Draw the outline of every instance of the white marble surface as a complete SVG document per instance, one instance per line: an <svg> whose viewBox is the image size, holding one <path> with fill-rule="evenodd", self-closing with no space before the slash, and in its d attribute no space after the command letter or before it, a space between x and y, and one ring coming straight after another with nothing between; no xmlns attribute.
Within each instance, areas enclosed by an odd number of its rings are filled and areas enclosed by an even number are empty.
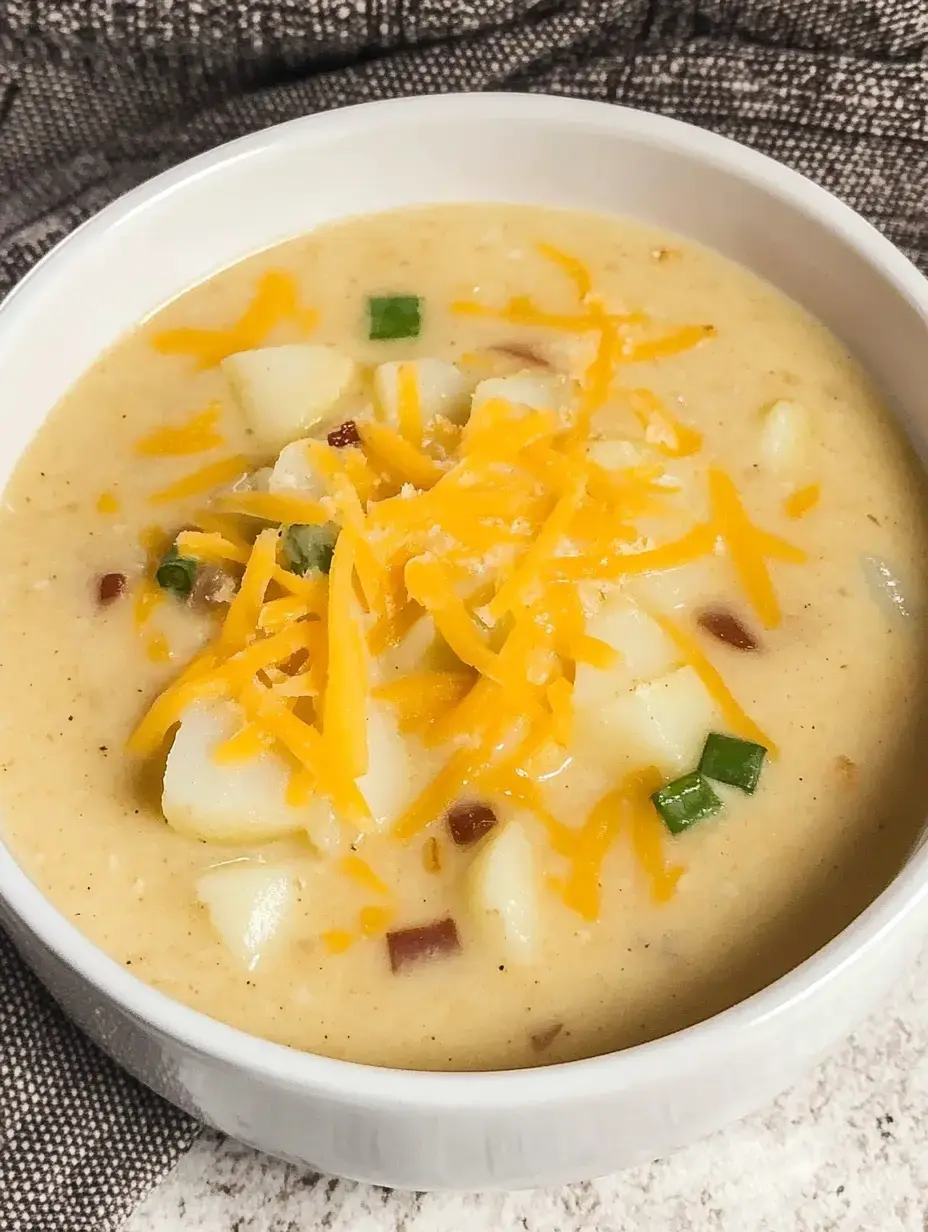
<svg viewBox="0 0 928 1232"><path fill-rule="evenodd" d="M754 1232L928 1232L928 951L888 1004L858 1030L852 1039L803 1083L763 1112L667 1159L586 1184L506 1195L440 1195L397 1193L308 1174L211 1135L204 1136L173 1173L135 1212L124 1232L349 1232Z"/></svg>

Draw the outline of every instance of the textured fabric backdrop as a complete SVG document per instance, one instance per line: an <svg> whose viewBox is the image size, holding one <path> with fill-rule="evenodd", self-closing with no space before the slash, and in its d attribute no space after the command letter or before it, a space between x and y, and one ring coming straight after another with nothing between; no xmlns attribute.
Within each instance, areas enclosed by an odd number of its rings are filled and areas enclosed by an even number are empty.
<svg viewBox="0 0 928 1232"><path fill-rule="evenodd" d="M513 89L585 96L667 113L748 143L817 179L857 208L928 271L928 0L385 0L0 0L0 294L5 293L48 248L113 198L172 164L237 135L309 112L384 97L439 91ZM193 1124L114 1068L64 1020L0 936L0 1229L4 1232L95 1232L117 1228L138 1198L168 1170L197 1134Z"/></svg>

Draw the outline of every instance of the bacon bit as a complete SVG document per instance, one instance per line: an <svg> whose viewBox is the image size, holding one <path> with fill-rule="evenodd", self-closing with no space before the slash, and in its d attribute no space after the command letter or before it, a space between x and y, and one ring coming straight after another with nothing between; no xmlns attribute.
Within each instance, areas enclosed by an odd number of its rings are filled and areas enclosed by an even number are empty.
<svg viewBox="0 0 928 1232"><path fill-rule="evenodd" d="M459 846L470 846L486 835L497 823L497 817L491 806L481 801L457 803L446 814L449 830L454 843Z"/></svg>
<svg viewBox="0 0 928 1232"><path fill-rule="evenodd" d="M98 605L102 607L108 606L125 593L127 588L127 580L125 574L114 572L102 575L98 578L96 586L96 593Z"/></svg>
<svg viewBox="0 0 928 1232"><path fill-rule="evenodd" d="M441 844L437 837L433 836L427 839L423 847L422 858L425 871L431 874L437 874L441 872L443 863Z"/></svg>
<svg viewBox="0 0 928 1232"><path fill-rule="evenodd" d="M705 610L698 615L697 622L701 628L722 642L740 650L751 651L759 649L760 644L757 638L743 623L739 618L726 608L717 607Z"/></svg>
<svg viewBox="0 0 928 1232"><path fill-rule="evenodd" d="M456 926L453 918L447 917L427 925L395 930L387 933L386 938L392 973L398 973L405 967L421 961L450 956L459 952L461 948Z"/></svg>
<svg viewBox="0 0 928 1232"><path fill-rule="evenodd" d="M547 359L528 345L515 343L490 346L486 348L491 352L524 362L529 366L538 367L550 370L553 366Z"/></svg>
<svg viewBox="0 0 928 1232"><path fill-rule="evenodd" d="M360 444L361 440L356 423L352 420L348 420L328 433L326 438L328 445L334 448L341 448Z"/></svg>
<svg viewBox="0 0 928 1232"><path fill-rule="evenodd" d="M533 1051L537 1052L541 1052L547 1049L553 1042L561 1032L563 1028L563 1023L556 1023L542 1030L532 1034L530 1038Z"/></svg>
<svg viewBox="0 0 928 1232"><path fill-rule="evenodd" d="M835 760L835 768L837 773L847 786L854 786L857 782L859 778L859 766L851 759L845 755L839 755Z"/></svg>

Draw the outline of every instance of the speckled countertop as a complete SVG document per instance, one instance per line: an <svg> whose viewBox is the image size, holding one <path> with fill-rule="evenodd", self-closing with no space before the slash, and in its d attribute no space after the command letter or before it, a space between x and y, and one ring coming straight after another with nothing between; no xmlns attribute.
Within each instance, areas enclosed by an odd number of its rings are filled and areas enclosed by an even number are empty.
<svg viewBox="0 0 928 1232"><path fill-rule="evenodd" d="M135 1212L124 1232L322 1232L619 1232L928 1232L928 951L886 1004L826 1063L771 1107L705 1141L658 1162L590 1183L504 1195L436 1195L400 1193L318 1177L211 1135L204 1136L173 1173Z"/></svg>

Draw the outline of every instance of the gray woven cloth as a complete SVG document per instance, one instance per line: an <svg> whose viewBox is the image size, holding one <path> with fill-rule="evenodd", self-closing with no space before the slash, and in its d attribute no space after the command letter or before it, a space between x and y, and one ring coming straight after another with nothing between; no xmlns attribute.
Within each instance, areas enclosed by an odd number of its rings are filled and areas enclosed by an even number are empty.
<svg viewBox="0 0 928 1232"><path fill-rule="evenodd" d="M772 155L826 185L869 218L922 267L928 270L928 0L378 0L0 0L0 294L5 293L48 248L113 198L164 168L229 138L302 114L383 97L440 91L510 89L577 95L659 111L714 129ZM0 1224L1 1232L87 1232L117 1228L143 1193L160 1179L192 1141L196 1126L112 1066L66 1021L0 937Z"/></svg>

